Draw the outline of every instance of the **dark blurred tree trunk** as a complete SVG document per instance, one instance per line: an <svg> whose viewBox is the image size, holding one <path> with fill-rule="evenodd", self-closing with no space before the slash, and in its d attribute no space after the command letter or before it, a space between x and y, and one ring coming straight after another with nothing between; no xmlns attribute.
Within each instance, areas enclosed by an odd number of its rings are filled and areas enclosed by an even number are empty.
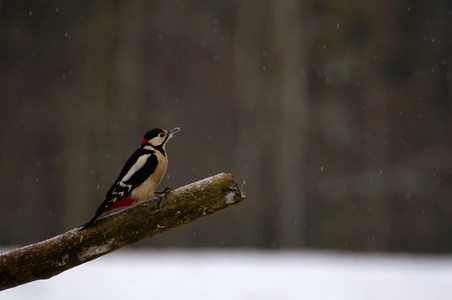
<svg viewBox="0 0 452 300"><path fill-rule="evenodd" d="M238 2L236 27L235 48L235 65L237 72L238 113L239 111L238 130L237 157L241 159L236 162L237 169L246 174L247 188L249 195L260 202L251 213L247 226L259 236L256 246L265 247L275 246L277 231L275 222L277 205L276 178L276 165L279 161L275 155L274 141L278 141L278 130L274 125L277 118L276 103L273 98L272 87L269 80L274 74L265 74L273 71L268 69L269 57L266 30L269 26L267 17L268 3L259 1Z"/></svg>
<svg viewBox="0 0 452 300"><path fill-rule="evenodd" d="M105 191L109 188L108 184L115 178L109 172L117 169L124 159L118 150L122 149L119 137L122 132L121 124L122 120L118 115L114 113L117 106L116 89L114 83L116 46L115 42L120 11L115 3L104 6L88 5L85 9L85 19L74 27L68 36L71 43L70 50L80 52L73 56L80 59L82 63L71 62L74 66L83 65L84 69L76 69L77 93L70 89L71 93L64 96L68 104L65 107L64 144L65 184L65 201L67 226L72 226L84 219L87 211L91 211L97 207L99 200L91 201L102 195L95 195L96 188L100 191ZM81 198L89 201L80 202ZM100 174L95 170L102 170Z"/></svg>
<svg viewBox="0 0 452 300"><path fill-rule="evenodd" d="M388 130L388 103L393 96L393 86L387 83L383 67L385 63L390 57L394 48L394 39L401 40L404 36L399 36L394 14L396 8L393 1L386 1L373 2L371 12L367 14L368 27L372 28L372 33L363 46L362 50L356 58L363 79L362 92L362 103L364 115L362 129L363 142L360 146L362 153L363 170L358 172L355 182L367 187L369 197L368 199L366 216L367 224L366 245L360 246L366 249L371 249L375 251L385 251L389 248L390 212L387 189L385 181L388 177L382 172L387 172L388 168L386 147ZM381 188L374 188L381 181Z"/></svg>
<svg viewBox="0 0 452 300"><path fill-rule="evenodd" d="M259 174L248 179L250 186L246 188L260 201L260 211L256 211L260 219L257 230L261 232L262 247L291 247L304 245L305 239L305 197L303 189L303 168L304 150L303 146L307 109L306 105L307 97L305 91L306 87L303 76L305 57L302 38L300 14L297 1L280 3L276 1L271 3L240 4L238 9L236 47L237 88L240 102L240 122L238 150L243 160L238 162L240 169L248 168L251 174ZM265 186L265 190L251 187Z"/></svg>
<svg viewBox="0 0 452 300"><path fill-rule="evenodd" d="M272 27L271 32L275 51L274 76L276 88L274 99L280 105L279 110L278 131L274 138L274 154L277 164L274 174L276 178L275 183L278 194L279 205L278 214L278 231L279 247L299 247L306 244L306 218L305 209L306 203L304 185L305 169L303 165L305 154L305 130L307 122L307 116L309 108L307 104L308 100L306 81L306 66L305 35L302 26L302 18L298 0L289 1L273 1L272 10Z"/></svg>

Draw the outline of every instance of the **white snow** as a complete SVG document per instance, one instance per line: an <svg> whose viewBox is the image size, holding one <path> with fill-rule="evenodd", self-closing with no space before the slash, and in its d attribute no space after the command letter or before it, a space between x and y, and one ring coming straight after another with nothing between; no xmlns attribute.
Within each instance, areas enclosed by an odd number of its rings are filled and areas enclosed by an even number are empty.
<svg viewBox="0 0 452 300"><path fill-rule="evenodd" d="M62 256L61 260L57 262L53 262L53 265L58 266L63 266L67 264L69 257L69 256L70 255L66 254Z"/></svg>
<svg viewBox="0 0 452 300"><path fill-rule="evenodd" d="M230 204L234 203L234 198L236 193L234 192L228 192L225 196L225 202L226 204Z"/></svg>
<svg viewBox="0 0 452 300"><path fill-rule="evenodd" d="M131 250L125 249L102 257L67 271L50 279L38 281L0 292L0 299L98 299L175 299L220 300L225 299L244 300L257 299L261 300L274 299L336 299L359 300L386 299L406 300L429 299L452 299L452 257L446 256L378 255L350 254L331 252L316 252L292 251L288 252L254 251L192 251L170 250Z"/></svg>
<svg viewBox="0 0 452 300"><path fill-rule="evenodd" d="M83 251L78 254L78 258L80 261L84 261L91 257L91 256L96 255L96 256L106 252L110 250L112 246L115 241L114 237L113 239L108 240L104 243L106 244L92 246L83 250Z"/></svg>

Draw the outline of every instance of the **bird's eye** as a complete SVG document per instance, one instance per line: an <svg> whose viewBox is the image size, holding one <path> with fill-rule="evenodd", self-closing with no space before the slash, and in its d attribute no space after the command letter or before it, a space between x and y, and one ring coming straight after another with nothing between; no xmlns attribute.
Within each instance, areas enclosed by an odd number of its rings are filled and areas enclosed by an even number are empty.
<svg viewBox="0 0 452 300"><path fill-rule="evenodd" d="M160 137L162 138L166 135L164 133L160 133L159 136Z"/></svg>

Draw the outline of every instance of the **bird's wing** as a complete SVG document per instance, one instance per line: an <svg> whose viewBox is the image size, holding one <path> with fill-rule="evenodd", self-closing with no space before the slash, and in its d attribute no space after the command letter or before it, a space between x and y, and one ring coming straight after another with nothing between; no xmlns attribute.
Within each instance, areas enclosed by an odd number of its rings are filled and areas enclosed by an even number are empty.
<svg viewBox="0 0 452 300"><path fill-rule="evenodd" d="M155 170L157 168L158 160L157 156L154 151L147 151L136 156L132 155L132 156L127 162L120 175L115 183L121 182L124 184L132 186L132 189L137 186L143 183Z"/></svg>
<svg viewBox="0 0 452 300"><path fill-rule="evenodd" d="M103 212L107 210L118 200L128 196L134 188L141 184L155 171L158 161L157 157L153 151L149 151L148 153L144 153L136 151L129 159L115 182L107 193L106 198L99 208L99 210L103 209Z"/></svg>
<svg viewBox="0 0 452 300"><path fill-rule="evenodd" d="M145 152L141 149L137 149L131 156L127 161L124 166L118 177L107 193L106 195L106 199L111 198L117 192L121 195L120 191L126 193L124 194L130 193L132 189L144 182L148 176L154 172L157 165L158 160L156 155L154 151L145 151ZM129 186L128 192L124 188L125 186Z"/></svg>

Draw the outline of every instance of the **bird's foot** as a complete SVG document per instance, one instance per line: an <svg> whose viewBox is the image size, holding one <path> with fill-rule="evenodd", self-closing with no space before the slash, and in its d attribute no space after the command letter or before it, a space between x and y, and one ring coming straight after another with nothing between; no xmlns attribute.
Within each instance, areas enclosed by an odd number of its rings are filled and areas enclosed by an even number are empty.
<svg viewBox="0 0 452 300"><path fill-rule="evenodd" d="M163 195L168 194L174 191L174 189L170 187L166 187L162 192L154 192L154 194L159 195Z"/></svg>
<svg viewBox="0 0 452 300"><path fill-rule="evenodd" d="M174 189L170 187L166 187L162 192L154 192L154 193L158 198L157 203L160 209L162 208L164 197L165 199L165 196L175 191L174 190Z"/></svg>

